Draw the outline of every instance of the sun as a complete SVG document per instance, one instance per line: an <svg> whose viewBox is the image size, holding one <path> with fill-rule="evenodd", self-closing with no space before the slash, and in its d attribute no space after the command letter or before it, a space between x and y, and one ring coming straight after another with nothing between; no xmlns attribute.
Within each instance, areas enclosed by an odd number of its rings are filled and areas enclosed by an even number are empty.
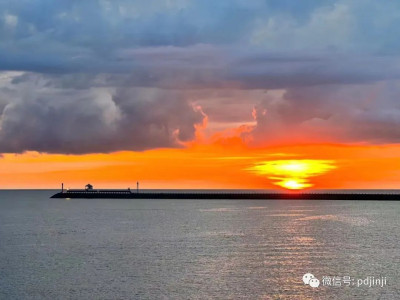
<svg viewBox="0 0 400 300"><path fill-rule="evenodd" d="M282 160L266 161L260 162L253 166L247 169L259 175L267 176L270 179L277 185L287 189L298 190L314 186L310 181L311 178L321 175L336 167L333 161L321 160L304 159L302 160Z"/></svg>
<svg viewBox="0 0 400 300"><path fill-rule="evenodd" d="M311 185L306 183L300 182L301 181L294 179L290 179L292 180L284 180L278 183L281 186L288 189L297 190L306 188L310 186Z"/></svg>

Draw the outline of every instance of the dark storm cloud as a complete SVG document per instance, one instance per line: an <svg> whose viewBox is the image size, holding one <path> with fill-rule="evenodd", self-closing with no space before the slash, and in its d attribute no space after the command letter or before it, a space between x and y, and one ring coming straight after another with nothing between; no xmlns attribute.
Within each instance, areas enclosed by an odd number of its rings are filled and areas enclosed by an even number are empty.
<svg viewBox="0 0 400 300"><path fill-rule="evenodd" d="M352 54L347 54L320 52L307 53L303 51L293 52L267 53L235 47L217 48L205 45L196 45L186 48L164 47L129 50L119 53L120 59L140 61L141 69L133 75L127 76L129 84L138 85L159 86L165 88L230 88L234 87L244 89L270 89L327 84L367 83L387 79L400 78L400 57L390 55Z"/></svg>
<svg viewBox="0 0 400 300"><path fill-rule="evenodd" d="M193 103L203 105L210 122L249 122L252 107L256 102L257 127L250 133L255 142L291 136L300 141L304 132L322 139L334 137L344 141L398 142L396 97L388 91L396 89L390 85L400 78L399 1L378 2L374 0L306 0L302 1L272 0L223 0L219 1L159 0L138 1L118 0L59 1L43 0L0 1L0 71L0 152L22 152L28 150L65 153L107 152L121 150L140 150L161 147L176 147L195 136L195 126L203 121L202 111L193 108ZM360 111L359 106L372 93L376 93L375 105ZM285 97L269 99L272 89L286 89ZM21 71L8 78L9 71Z"/></svg>
<svg viewBox="0 0 400 300"><path fill-rule="evenodd" d="M130 83L136 86L183 87L179 85L200 86L225 86L227 82L234 81L246 87L269 88L302 85L363 80L367 77L382 79L399 74L383 74L377 69L389 66L388 61L397 57L381 58L378 54L398 54L400 49L397 28L400 23L395 13L400 7L395 1L378 6L373 0L363 1L358 0L346 1L335 0L322 1L308 0L298 3L283 1L245 1L241 0L225 1L195 1L179 0L126 1L122 0L57 1L41 0L27 1L3 1L0 5L0 69L62 74L67 73L124 73L130 75ZM373 70L367 69L371 62ZM167 78L170 74L177 79ZM347 53L343 57L337 53Z"/></svg>
<svg viewBox="0 0 400 300"><path fill-rule="evenodd" d="M313 87L305 87L289 89L281 96L273 95L266 96L264 100L260 101L255 108L255 113L257 124L249 133L244 134L245 138L250 138L256 143L266 144L280 142L311 142L315 141L357 143L400 143L400 105L398 98L400 91L400 81L393 82L385 82L369 85L349 85L337 86L333 85Z"/></svg>
<svg viewBox="0 0 400 300"><path fill-rule="evenodd" d="M65 91L61 92L45 88L40 94L33 95L28 92L25 96L19 99L10 99L2 112L0 138L0 152L22 152L30 150L53 153L76 153L107 152L123 150L142 150L163 147L180 147L182 142L193 139L195 132L195 126L201 124L203 120L203 115L201 111L194 108L177 93L161 91L154 89L123 89L115 92L101 91Z"/></svg>
<svg viewBox="0 0 400 300"><path fill-rule="evenodd" d="M399 20L394 12L400 10L400 4L392 1L379 6L372 0L353 0L349 1L331 0L322 1L308 0L297 3L290 1L245 1L241 0L223 1L152 0L148 1L103 0L75 1L3 1L0 5L0 69L47 73L57 76L75 77L75 73L88 74L86 79L76 85L91 87L95 85L156 87L181 89L186 88L214 88L238 86L245 89L282 88L334 83L362 83L399 77L400 41L396 28L400 25ZM63 83L72 83L67 79Z"/></svg>
<svg viewBox="0 0 400 300"><path fill-rule="evenodd" d="M72 72L57 72L51 74L51 84L61 88L81 88L120 86L155 87L167 89L188 89L227 88L250 89L276 89L327 84L344 84L371 83L384 80L400 78L400 57L385 55L373 55L335 54L317 53L311 54L297 53L263 54L259 52L225 48L217 48L205 45L197 45L186 48L167 47L149 48L137 50L127 50L117 54L117 63L113 66L114 70L119 64L123 65L124 72L86 72L76 70ZM26 73L14 79L15 83L28 80L37 76L32 73ZM224 51L230 54L225 55Z"/></svg>

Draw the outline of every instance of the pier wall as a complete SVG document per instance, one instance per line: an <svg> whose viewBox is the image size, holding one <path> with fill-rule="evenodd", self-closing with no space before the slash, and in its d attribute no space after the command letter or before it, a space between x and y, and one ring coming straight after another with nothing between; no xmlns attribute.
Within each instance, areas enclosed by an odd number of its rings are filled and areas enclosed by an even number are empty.
<svg viewBox="0 0 400 300"><path fill-rule="evenodd" d="M174 192L138 192L140 193L125 191L75 191L73 192L61 192L54 195L50 198L90 198L94 199L98 198L123 199L233 199L260 199L258 200L276 199L289 200L294 199L317 200L381 200L396 201L400 200L400 194L368 193L246 193L204 192L188 193L184 192L180 193Z"/></svg>

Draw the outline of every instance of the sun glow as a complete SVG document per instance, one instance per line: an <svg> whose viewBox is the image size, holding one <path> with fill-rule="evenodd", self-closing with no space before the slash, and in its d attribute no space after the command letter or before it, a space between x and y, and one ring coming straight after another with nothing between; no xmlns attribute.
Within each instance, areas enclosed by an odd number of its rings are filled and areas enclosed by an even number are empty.
<svg viewBox="0 0 400 300"><path fill-rule="evenodd" d="M298 190L314 186L309 179L316 176L321 175L332 169L336 168L333 161L323 160L275 160L273 161L266 161L259 163L247 170L249 170L259 175L265 175L277 185L287 189Z"/></svg>
<svg viewBox="0 0 400 300"><path fill-rule="evenodd" d="M95 186L105 188L125 188L134 186L140 180L141 187L152 189L201 189L271 189L275 187L296 191L309 188L328 189L366 189L370 188L389 189L400 189L399 176L400 154L400 145L385 145L373 146L359 145L355 146L331 145L295 145L253 149L243 148L230 141L233 144L215 145L194 144L185 148L148 150L141 152L119 152L107 154L68 155L31 152L19 154L2 154L0 160L0 187L4 189L35 188L58 188L61 182L65 182L65 187L80 188L89 182Z"/></svg>
<svg viewBox="0 0 400 300"><path fill-rule="evenodd" d="M290 180L284 180L280 182L280 185L288 189L294 189L292 190L299 189L303 189L312 186L311 184L302 182L297 179L292 179Z"/></svg>

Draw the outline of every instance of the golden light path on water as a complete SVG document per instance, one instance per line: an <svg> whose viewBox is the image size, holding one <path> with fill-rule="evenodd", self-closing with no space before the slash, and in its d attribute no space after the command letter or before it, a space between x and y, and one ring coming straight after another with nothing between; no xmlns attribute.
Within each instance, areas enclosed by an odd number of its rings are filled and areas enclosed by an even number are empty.
<svg viewBox="0 0 400 300"><path fill-rule="evenodd" d="M275 184L285 188L295 190L307 188L313 186L313 183L309 180L312 178L324 174L329 171L336 168L334 161L328 160L322 160L302 159L300 160L277 160L260 162L253 166L247 169L248 170L262 176L266 176L274 182Z"/></svg>

